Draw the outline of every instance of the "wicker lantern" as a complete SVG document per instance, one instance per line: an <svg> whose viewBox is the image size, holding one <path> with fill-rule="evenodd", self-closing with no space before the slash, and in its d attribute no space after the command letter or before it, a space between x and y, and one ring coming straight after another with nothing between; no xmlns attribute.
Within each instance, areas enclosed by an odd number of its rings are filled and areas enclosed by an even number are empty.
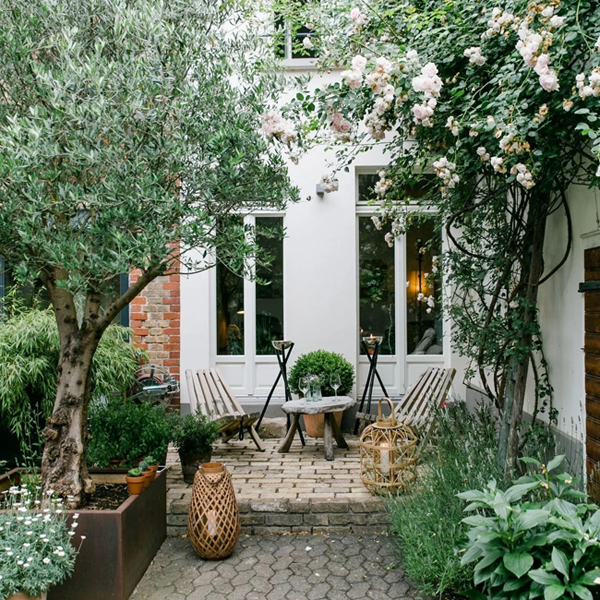
<svg viewBox="0 0 600 600"><path fill-rule="evenodd" d="M380 494L396 493L403 490L407 483L414 480L415 474L417 437L407 425L396 421L393 404L389 398L384 398L379 401L378 416L375 423L365 428L360 438L361 478L364 484L371 493ZM391 415L388 419L382 416L382 401L387 401L391 408Z"/></svg>
<svg viewBox="0 0 600 600"><path fill-rule="evenodd" d="M225 558L233 552L241 529L240 515L230 474L222 463L203 463L195 474L188 520L188 537L193 547L200 557L209 560L217 560Z"/></svg>

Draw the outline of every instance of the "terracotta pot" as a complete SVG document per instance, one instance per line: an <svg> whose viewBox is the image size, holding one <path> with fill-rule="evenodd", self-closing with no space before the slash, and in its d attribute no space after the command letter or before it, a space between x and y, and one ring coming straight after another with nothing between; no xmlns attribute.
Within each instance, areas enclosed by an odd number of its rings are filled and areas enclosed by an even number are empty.
<svg viewBox="0 0 600 600"><path fill-rule="evenodd" d="M159 465L149 465L149 469L155 473L155 476L157 471L158 471Z"/></svg>
<svg viewBox="0 0 600 600"><path fill-rule="evenodd" d="M149 470L147 471L143 471L144 482L143 486L144 488L148 488L152 482L154 478L155 473Z"/></svg>
<svg viewBox="0 0 600 600"><path fill-rule="evenodd" d="M317 414L313 415L303 414L304 423L307 435L311 437L320 438L324 438L324 414ZM340 427L344 411L335 411L333 414L339 428Z"/></svg>
<svg viewBox="0 0 600 600"><path fill-rule="evenodd" d="M33 597L29 596L24 593L19 593L11 596L6 600L46 600L47 596L46 592L39 596Z"/></svg>
<svg viewBox="0 0 600 600"><path fill-rule="evenodd" d="M127 475L126 480L128 486L128 490L131 495L139 495L143 490L145 486L146 476L135 477L131 477Z"/></svg>
<svg viewBox="0 0 600 600"><path fill-rule="evenodd" d="M180 458L184 481L189 484L193 484L195 475L200 465L205 463L214 464L210 462L212 454L212 450L206 453L200 453L187 455L180 453Z"/></svg>

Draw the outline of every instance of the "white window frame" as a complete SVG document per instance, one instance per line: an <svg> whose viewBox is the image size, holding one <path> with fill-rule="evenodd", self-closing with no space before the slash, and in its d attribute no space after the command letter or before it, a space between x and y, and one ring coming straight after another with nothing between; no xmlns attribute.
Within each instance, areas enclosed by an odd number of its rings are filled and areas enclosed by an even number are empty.
<svg viewBox="0 0 600 600"><path fill-rule="evenodd" d="M395 354L378 356L378 364L397 365L397 372L399 387L404 389L398 389L400 396L407 391L408 371L410 365L439 365L445 363L449 356L449 330L446 326L446 320L442 314L443 325L442 354L436 355L420 355L408 354L407 325L407 302L406 297L407 263L406 235L402 234L394 239L394 257L395 265L394 280L396 297L395 306L395 331L396 345ZM356 298L356 308L357 322L360 327L360 251L359 218L370 218L376 215L376 208L366 202L359 199L359 177L363 175L371 175L376 174L386 167L371 167L355 169L356 211L356 279L357 283ZM420 206L413 204L408 204L406 210L429 213L433 215L438 214L435 209L424 209ZM368 357L361 353L360 341L357 339L357 346L358 366L368 364ZM445 236L442 234L442 250L446 245ZM362 388L358 390L360 400ZM444 284L442 277L442 289Z"/></svg>
<svg viewBox="0 0 600 600"><path fill-rule="evenodd" d="M222 363L220 364L244 365L245 378L244 386L251 396L257 387L256 376L256 365L264 365L277 364L277 357L273 355L262 355L256 353L256 281L245 278L243 282L244 306L244 353L239 355L219 355L218 350L216 321L217 317L217 284L216 267L210 272L211 278L211 328L210 332L211 364ZM285 212L279 211L259 211L243 216L244 225L255 226L257 218L265 217L274 218L282 218L284 229L286 217ZM287 325L287 319L285 285L285 257L284 259L284 333ZM255 275L255 265L251 264L252 274ZM281 241L284 245L284 258L285 256L285 238Z"/></svg>

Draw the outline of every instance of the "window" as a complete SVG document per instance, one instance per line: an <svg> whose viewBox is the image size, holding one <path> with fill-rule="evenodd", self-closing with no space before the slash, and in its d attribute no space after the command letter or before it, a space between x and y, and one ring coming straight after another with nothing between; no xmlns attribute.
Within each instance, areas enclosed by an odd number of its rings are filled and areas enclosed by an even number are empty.
<svg viewBox="0 0 600 600"><path fill-rule="evenodd" d="M314 30L305 24L300 22L302 19L301 11L304 4L304 0L296 0L296 8L299 12L297 21L290 22L281 15L276 13L275 22L275 34L276 38L275 51L278 57L284 59L301 59L314 58L316 54L314 49L310 43L310 39L314 34Z"/></svg>
<svg viewBox="0 0 600 600"><path fill-rule="evenodd" d="M276 217L261 217L256 219L256 225L257 241L260 249L270 261L269 265L257 267L256 300L256 355L262 355L275 354L275 350L271 344L272 340L280 340L284 338L283 305L283 242L282 237L283 219Z"/></svg>
<svg viewBox="0 0 600 600"><path fill-rule="evenodd" d="M431 218L411 224L406 233L406 277L407 327L407 354L443 354L442 344L441 287L436 273L438 268L437 259L441 250L441 240L439 232L435 230L435 221Z"/></svg>
<svg viewBox="0 0 600 600"><path fill-rule="evenodd" d="M358 185L359 301L360 336L383 336L379 354L386 355L404 354L403 344L406 339L406 353L410 355L441 355L443 351L443 324L441 306L442 295L439 273L438 257L441 253L441 235L435 217L410 212L406 233L396 238L390 247L384 237L389 228L389 223L381 230L377 230L371 219L368 203L376 199L373 189L379 178L377 174L358 174ZM421 198L426 191L426 184L407 188L408 197ZM396 340L398 334L401 338L397 347ZM365 351L360 345L362 355Z"/></svg>
<svg viewBox="0 0 600 600"><path fill-rule="evenodd" d="M34 305L42 309L49 307L51 302L47 291L39 279L34 284L22 285L17 284L13 271L10 266L4 258L0 255L0 310L1 310L7 294L10 290L15 289L18 300L26 306L30 307ZM107 287L104 291L100 306L101 310L108 308L109 304L125 292L128 288L128 277L125 273L112 279ZM118 323L125 327L129 327L129 308L127 305L115 319L113 323Z"/></svg>
<svg viewBox="0 0 600 600"><path fill-rule="evenodd" d="M244 279L218 262L216 270L217 344L217 355L270 355L275 353L271 341L284 338L284 321L283 238L283 217L247 217L247 225L255 224L256 238L260 259L256 271L256 281L245 284ZM253 302L247 301L244 293L250 293L255 297ZM246 331L251 338L247 339ZM255 336L251 335L254 328Z"/></svg>
<svg viewBox="0 0 600 600"><path fill-rule="evenodd" d="M396 309L395 296L395 264L394 247L390 248L385 240L382 232L376 229L370 217L359 217L359 292L360 314L360 337L372 335L384 336L380 347L380 354L396 354L395 347L395 313ZM361 344L361 354L365 352Z"/></svg>

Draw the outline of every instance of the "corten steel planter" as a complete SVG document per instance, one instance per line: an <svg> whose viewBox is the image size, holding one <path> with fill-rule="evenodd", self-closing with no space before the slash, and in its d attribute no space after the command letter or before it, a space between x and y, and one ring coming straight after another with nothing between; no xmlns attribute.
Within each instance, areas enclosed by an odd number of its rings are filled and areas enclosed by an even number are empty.
<svg viewBox="0 0 600 600"><path fill-rule="evenodd" d="M156 480L140 495L130 496L117 510L81 510L68 512L78 512L80 516L74 546L79 544L81 535L86 536L76 560L73 576L62 584L49 590L48 600L127 600L144 574L166 537L166 491L167 469L157 472ZM17 472L9 485L20 485L20 477ZM0 487L7 478L7 474L0 478Z"/></svg>

